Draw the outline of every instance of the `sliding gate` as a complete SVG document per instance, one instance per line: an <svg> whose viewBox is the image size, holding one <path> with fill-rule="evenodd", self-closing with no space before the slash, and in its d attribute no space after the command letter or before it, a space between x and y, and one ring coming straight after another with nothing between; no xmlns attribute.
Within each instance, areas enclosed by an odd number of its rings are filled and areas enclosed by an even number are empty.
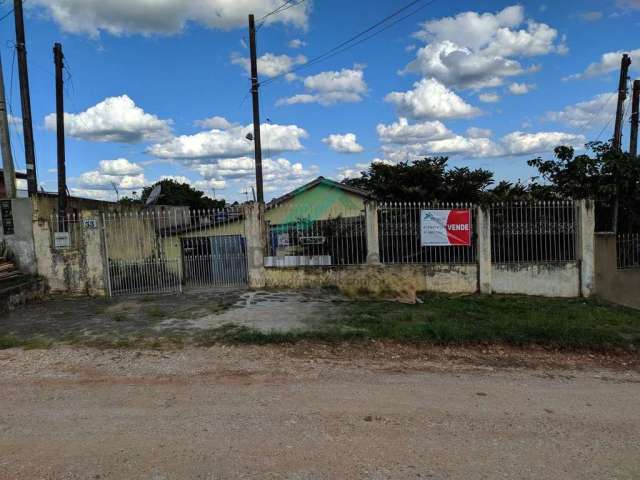
<svg viewBox="0 0 640 480"><path fill-rule="evenodd" d="M205 287L243 286L247 284L247 267L246 244L244 233L244 218L241 211L232 209L195 211L179 207L156 207L156 209L134 212L109 213L103 216L103 234L108 267L107 285L111 296L134 294L175 293L192 286Z"/></svg>

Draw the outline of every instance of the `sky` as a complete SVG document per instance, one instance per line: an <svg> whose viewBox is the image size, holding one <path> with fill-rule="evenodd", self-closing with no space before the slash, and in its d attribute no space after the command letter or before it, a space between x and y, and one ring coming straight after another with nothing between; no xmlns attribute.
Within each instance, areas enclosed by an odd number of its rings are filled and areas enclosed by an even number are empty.
<svg viewBox="0 0 640 480"><path fill-rule="evenodd" d="M141 193L141 188L165 177L187 182L211 196L232 201L246 199L254 182L253 143L244 137L252 130L247 15L254 12L259 26L257 34L265 192L267 199L287 192L321 175L338 180L357 175L374 162L394 163L434 155L449 155L450 165L491 169L497 180L528 181L535 173L525 162L534 157L551 155L555 146L563 144L581 148L586 141L611 138L621 52L632 55L631 78L640 77L640 0L499 1L389 0L385 1L291 0L282 12L263 18L286 0L25 0L28 61L39 186L48 191L57 191L53 43L62 42L65 59L65 116L67 185L73 195L104 199ZM12 125L12 145L17 169L24 172L24 151L11 1L0 3L0 50ZM334 47L407 5L407 9L357 39L359 43L347 49ZM334 54L313 60L332 49ZM623 142L628 140L626 121Z"/></svg>

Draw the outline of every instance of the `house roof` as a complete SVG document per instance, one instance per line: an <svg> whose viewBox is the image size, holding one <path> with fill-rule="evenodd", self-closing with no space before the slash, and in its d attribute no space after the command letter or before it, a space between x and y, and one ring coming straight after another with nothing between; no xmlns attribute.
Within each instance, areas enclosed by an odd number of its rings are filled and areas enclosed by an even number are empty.
<svg viewBox="0 0 640 480"><path fill-rule="evenodd" d="M321 184L327 185L356 195L368 199L372 199L373 197L370 193L358 188L343 184L327 178L320 176L312 181L292 191L274 199L268 203L267 207L274 207L281 203L305 192Z"/></svg>
<svg viewBox="0 0 640 480"><path fill-rule="evenodd" d="M27 179L27 175L26 172L20 172L16 171L15 174L17 179ZM1 167L0 170L0 178L4 179L4 171Z"/></svg>

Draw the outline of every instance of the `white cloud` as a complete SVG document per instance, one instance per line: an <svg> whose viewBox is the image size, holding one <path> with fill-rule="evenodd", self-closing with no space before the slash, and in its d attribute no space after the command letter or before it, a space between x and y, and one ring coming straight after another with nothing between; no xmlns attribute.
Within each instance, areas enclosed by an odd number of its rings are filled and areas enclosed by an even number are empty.
<svg viewBox="0 0 640 480"><path fill-rule="evenodd" d="M401 114L418 119L469 118L481 114L480 110L468 104L460 97L435 79L424 79L413 84L414 89L404 92L391 92L385 97L386 101L393 103Z"/></svg>
<svg viewBox="0 0 640 480"><path fill-rule="evenodd" d="M193 124L202 128L213 129L226 130L239 125L235 122L231 122L225 118L220 116L214 116L212 117L195 121Z"/></svg>
<svg viewBox="0 0 640 480"><path fill-rule="evenodd" d="M271 78L285 74L298 65L301 65L307 62L307 58L302 55L292 57L285 54L279 55L271 53L267 53L257 58L258 75ZM244 68L247 74L250 74L250 59L243 57L236 53L231 54L231 62Z"/></svg>
<svg viewBox="0 0 640 480"><path fill-rule="evenodd" d="M115 97L110 97L80 113L75 114L69 113L64 113L65 133L69 136L84 140L103 142L134 143L152 140L160 140L170 135L170 120L163 120L154 115L147 113L135 104L133 100L126 95ZM45 127L50 130L56 131L56 115L52 113L45 117Z"/></svg>
<svg viewBox="0 0 640 480"><path fill-rule="evenodd" d="M125 158L119 158L114 160L103 160L99 162L99 170L103 173L109 175L116 175L120 176L131 175L136 175L142 173L143 170L141 166L132 162Z"/></svg>
<svg viewBox="0 0 640 480"><path fill-rule="evenodd" d="M362 172L368 170L372 164L379 163L385 164L389 165L394 163L392 161L376 158L369 163L358 163L354 165L350 166L343 166L337 168L337 176L338 182L350 178L355 178L360 177Z"/></svg>
<svg viewBox="0 0 640 480"><path fill-rule="evenodd" d="M517 131L504 136L498 141L494 141L490 138L493 133L489 130L472 127L468 129L466 136L455 134L443 139L409 144L386 144L382 146L382 153L385 160L394 162L409 161L432 155L461 156L472 158L500 157L526 155L552 151L555 147L561 145L582 146L585 142L585 136L559 132L546 132L528 133Z"/></svg>
<svg viewBox="0 0 640 480"><path fill-rule="evenodd" d="M602 55L599 62L591 63L583 73L574 74L564 78L564 80L584 79L606 74L614 71L619 70L623 53L628 53L632 61L631 68L636 70L640 65L640 49L635 49L637 50L608 52Z"/></svg>
<svg viewBox="0 0 640 480"><path fill-rule="evenodd" d="M480 88L501 86L505 77L520 75L532 70L522 66L520 62L512 57L527 57L543 55L551 53L566 53L567 49L563 39L557 44L558 31L545 24L529 20L525 24L524 7L516 5L508 7L494 14L490 13L464 12L455 16L428 21L422 24L422 29L413 36L424 41L428 44L417 51L415 60L408 64L403 72L417 73L435 78L448 86L463 88Z"/></svg>
<svg viewBox="0 0 640 480"><path fill-rule="evenodd" d="M367 85L365 81L362 66L357 65L350 69L345 68L339 71L328 71L322 72L316 75L306 77L303 83L308 93L295 95L291 97L279 99L276 104L279 105L288 105L310 103L318 103L322 105L331 105L337 103L352 103L361 101L363 96L367 91Z"/></svg>
<svg viewBox="0 0 640 480"><path fill-rule="evenodd" d="M98 169L82 173L79 178L73 180L74 186L90 190L112 190L114 186L120 190L132 190L141 188L148 184L142 169L139 165L124 158L120 158L112 160L103 160L99 162Z"/></svg>
<svg viewBox="0 0 640 480"><path fill-rule="evenodd" d="M195 160L229 158L240 157L253 154L254 148L254 143L246 139L246 135L253 132L253 125L233 126L225 130L214 129L190 135L183 135L175 137L165 142L152 145L148 150L150 154L160 158L167 158L181 160ZM267 151L276 154L286 151L296 151L304 149L299 140L308 136L307 132L298 126L292 125L262 124L261 127L263 151Z"/></svg>
<svg viewBox="0 0 640 480"><path fill-rule="evenodd" d="M561 132L545 132L529 133L516 131L502 137L501 141L505 150L505 154L512 155L525 155L550 151L560 145L567 145L576 147L580 147L584 145L587 139L582 135L578 135Z"/></svg>
<svg viewBox="0 0 640 480"><path fill-rule="evenodd" d="M331 150L341 153L358 153L363 151L365 149L359 144L358 144L356 135L352 133L345 134L332 134L322 140L322 142L328 145Z"/></svg>
<svg viewBox="0 0 640 480"><path fill-rule="evenodd" d="M503 78L522 74L526 71L518 61L505 58L498 56L475 52L466 47L461 47L449 41L444 41L430 44L418 50L414 61L408 64L402 73L411 72L433 77L449 86L461 88L477 88L494 87L502 84Z"/></svg>
<svg viewBox="0 0 640 480"><path fill-rule="evenodd" d="M264 158L263 163L263 179L266 192L283 192L300 186L316 177L318 173L318 167L314 165L306 168L299 162L293 163L284 158ZM254 185L255 175L255 163L253 158L247 157L221 159L214 163L196 165L192 168L204 178L203 182L218 184L223 181L228 188L230 183L245 188ZM196 185L205 185L203 183L196 182Z"/></svg>
<svg viewBox="0 0 640 480"><path fill-rule="evenodd" d="M473 138L490 138L492 135L492 131L489 129L484 129L476 127L469 127L466 132L468 137Z"/></svg>
<svg viewBox="0 0 640 480"><path fill-rule="evenodd" d="M377 125L377 133L380 141L384 143L407 144L418 143L433 140L448 138L454 135L441 121L427 121L419 123L410 124L406 118L400 117L397 122L388 125L380 124Z"/></svg>
<svg viewBox="0 0 640 480"><path fill-rule="evenodd" d="M25 3L27 8L36 6L44 9L64 31L96 37L102 32L118 35L140 34L145 35L161 34L166 35L181 32L190 21L210 28L226 30L239 27L246 27L247 15L252 12L258 19L282 5L282 0L245 0L239 1L217 0L53 0L33 0ZM293 8L289 8L267 18L266 23L281 23L306 29L312 1L307 1Z"/></svg>
<svg viewBox="0 0 640 480"><path fill-rule="evenodd" d="M563 123L573 127L583 129L589 126L594 128L598 128L611 118L615 111L617 92L603 93L595 96L593 99L565 107L562 111L548 112L545 117L546 120Z"/></svg>
<svg viewBox="0 0 640 480"><path fill-rule="evenodd" d="M508 88L510 93L514 95L523 95L529 93L536 86L532 84L520 83L515 82L510 84Z"/></svg>
<svg viewBox="0 0 640 480"><path fill-rule="evenodd" d="M480 94L478 98L481 102L486 103L495 103L499 101L501 97L497 94L495 92L491 92L489 93L484 93Z"/></svg>
<svg viewBox="0 0 640 480"><path fill-rule="evenodd" d="M304 41L296 38L297 39L293 39L288 42L288 46L291 48L296 49L306 46L308 44Z"/></svg>
<svg viewBox="0 0 640 480"><path fill-rule="evenodd" d="M221 190L226 188L227 184L225 180L217 180L212 178L205 180L198 180L192 183L195 188L199 189L204 191L213 189L217 190Z"/></svg>

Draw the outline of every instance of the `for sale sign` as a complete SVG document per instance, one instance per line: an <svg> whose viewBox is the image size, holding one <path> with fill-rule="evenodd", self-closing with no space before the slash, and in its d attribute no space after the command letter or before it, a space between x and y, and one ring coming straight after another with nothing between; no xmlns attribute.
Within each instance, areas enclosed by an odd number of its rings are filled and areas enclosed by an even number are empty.
<svg viewBox="0 0 640 480"><path fill-rule="evenodd" d="M421 210L421 246L440 246L471 245L471 211L467 209L453 209L449 210Z"/></svg>

